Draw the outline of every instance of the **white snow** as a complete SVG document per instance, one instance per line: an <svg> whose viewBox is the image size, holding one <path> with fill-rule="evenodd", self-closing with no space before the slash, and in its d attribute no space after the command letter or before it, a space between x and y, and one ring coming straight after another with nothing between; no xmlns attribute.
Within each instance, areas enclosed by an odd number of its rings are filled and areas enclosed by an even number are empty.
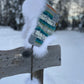
<svg viewBox="0 0 84 84"><path fill-rule="evenodd" d="M62 65L58 67L54 67L45 69L44 74L44 84L84 84L84 33L82 33L75 31L57 31L56 34L56 39L52 44L52 45L59 44L60 44L61 48L62 64ZM8 27L2 27L1 25L0 30L0 50L8 50L22 46L23 46L23 41L21 37L21 32L15 31ZM0 80L0 84L26 84L26 81L30 75L31 74L19 74L21 75L17 75L9 77L3 78Z"/></svg>
<svg viewBox="0 0 84 84"><path fill-rule="evenodd" d="M25 83L26 84L40 84L39 80L35 78L34 77L32 81L31 79L31 75L29 78L28 77Z"/></svg>
<svg viewBox="0 0 84 84"><path fill-rule="evenodd" d="M23 41L21 36L21 32L15 31L11 28L9 27L0 26L0 50L8 50L13 49L18 47L23 46Z"/></svg>
<svg viewBox="0 0 84 84"><path fill-rule="evenodd" d="M0 84L39 84L41 83L37 80L39 79L33 78L32 82L31 79L30 74L24 74L22 75L18 75L5 78L1 79ZM11 78L11 79L10 80L10 78ZM4 80L6 81L3 81Z"/></svg>

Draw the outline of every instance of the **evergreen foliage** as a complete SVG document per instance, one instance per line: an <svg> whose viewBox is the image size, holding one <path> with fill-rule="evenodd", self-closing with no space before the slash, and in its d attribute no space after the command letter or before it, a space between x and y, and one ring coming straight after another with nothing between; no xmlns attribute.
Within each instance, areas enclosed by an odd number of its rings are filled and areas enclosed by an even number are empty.
<svg viewBox="0 0 84 84"><path fill-rule="evenodd" d="M23 20L22 11L22 6L23 0L0 0L0 25L10 26L16 30L20 30L23 24Z"/></svg>

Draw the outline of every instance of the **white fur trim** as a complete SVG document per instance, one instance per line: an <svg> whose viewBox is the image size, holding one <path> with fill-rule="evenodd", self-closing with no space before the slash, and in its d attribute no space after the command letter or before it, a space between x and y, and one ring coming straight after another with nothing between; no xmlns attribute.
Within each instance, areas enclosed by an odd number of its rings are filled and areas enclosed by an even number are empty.
<svg viewBox="0 0 84 84"><path fill-rule="evenodd" d="M32 20L31 20L29 24L31 24L30 28L28 30L26 38L24 42L25 42L25 48L31 48L33 46L29 43L29 39L31 35L34 31L37 24L37 19L35 18ZM26 28L25 27L25 29L26 29ZM31 46L30 47L30 45L31 45Z"/></svg>
<svg viewBox="0 0 84 84"><path fill-rule="evenodd" d="M24 24L22 31L22 35L23 39L26 39L28 31L29 31L29 24Z"/></svg>
<svg viewBox="0 0 84 84"><path fill-rule="evenodd" d="M34 46L33 51L33 55L38 58L40 58L44 56L48 53L47 47L43 46L39 47Z"/></svg>
<svg viewBox="0 0 84 84"><path fill-rule="evenodd" d="M51 42L52 42L56 39L55 34L52 35L46 38L43 44L39 47L34 46L33 51L34 56L40 58L46 55L48 52L47 48Z"/></svg>
<svg viewBox="0 0 84 84"><path fill-rule="evenodd" d="M32 81L31 78L29 78L26 80L26 84L40 84L39 80L35 78L34 77Z"/></svg>

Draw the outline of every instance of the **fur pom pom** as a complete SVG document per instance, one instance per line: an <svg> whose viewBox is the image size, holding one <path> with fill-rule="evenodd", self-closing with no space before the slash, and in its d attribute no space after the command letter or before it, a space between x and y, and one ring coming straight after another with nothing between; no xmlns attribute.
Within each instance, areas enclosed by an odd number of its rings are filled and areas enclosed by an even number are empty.
<svg viewBox="0 0 84 84"><path fill-rule="evenodd" d="M38 18L40 14L44 11L46 3L46 0L25 0L22 7L22 12L24 17L28 17L29 21L30 20L34 18Z"/></svg>

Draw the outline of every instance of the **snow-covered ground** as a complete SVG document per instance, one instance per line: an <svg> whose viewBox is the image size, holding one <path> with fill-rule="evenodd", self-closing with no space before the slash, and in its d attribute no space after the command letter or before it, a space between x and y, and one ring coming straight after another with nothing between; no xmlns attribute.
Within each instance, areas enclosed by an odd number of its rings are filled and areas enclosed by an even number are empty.
<svg viewBox="0 0 84 84"><path fill-rule="evenodd" d="M84 84L84 33L82 33L74 31L57 31L56 34L56 39L52 44L52 45L56 44L60 44L61 48L62 64L62 65L58 67L54 67L45 69L44 74L44 84ZM15 48L22 46L23 46L23 39L21 37L21 32L15 31L8 27L9 28L5 27L0 27L0 50L7 50ZM3 78L0 80L0 84L26 84L27 82L27 78L28 78L30 74L19 74L21 75L17 75L9 77Z"/></svg>

